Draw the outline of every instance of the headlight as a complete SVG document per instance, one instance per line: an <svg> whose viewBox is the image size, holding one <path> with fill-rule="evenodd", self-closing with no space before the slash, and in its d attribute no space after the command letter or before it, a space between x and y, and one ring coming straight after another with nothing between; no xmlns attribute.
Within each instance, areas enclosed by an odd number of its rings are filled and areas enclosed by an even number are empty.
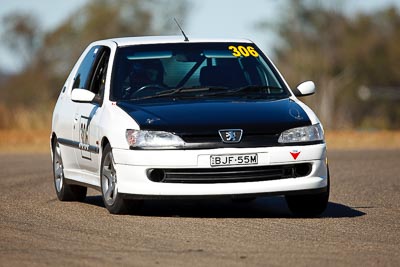
<svg viewBox="0 0 400 267"><path fill-rule="evenodd" d="M185 143L179 136L173 134L168 132L158 131L152 131L130 130L126 130L126 139L130 147L154 148L164 148L179 147L183 147Z"/></svg>
<svg viewBox="0 0 400 267"><path fill-rule="evenodd" d="M282 132L278 140L279 143L294 143L303 142L322 141L324 140L324 136L322 128L319 124L315 124L310 126L294 128Z"/></svg>

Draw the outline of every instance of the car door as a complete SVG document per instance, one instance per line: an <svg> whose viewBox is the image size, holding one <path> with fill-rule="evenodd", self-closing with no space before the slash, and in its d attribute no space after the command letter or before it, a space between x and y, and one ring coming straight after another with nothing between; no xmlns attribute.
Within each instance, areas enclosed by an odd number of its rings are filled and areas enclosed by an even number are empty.
<svg viewBox="0 0 400 267"><path fill-rule="evenodd" d="M87 182L94 184L98 184L99 148L99 125L101 118L104 95L106 75L109 61L110 52L110 48L103 46L96 46L89 51L88 56L87 65L82 64L82 72L77 72L73 88L86 89L96 94L95 99L89 103L77 103L74 113L73 140L80 145L75 150L76 160L82 172L87 173L86 179L92 180Z"/></svg>
<svg viewBox="0 0 400 267"><path fill-rule="evenodd" d="M55 125L58 140L61 145L61 151L62 153L65 176L74 179L81 178L80 172L80 168L75 155L78 148L78 142L74 142L74 132L77 125L77 119L76 112L82 103L75 102L71 99L72 89L81 87L86 88L87 81L96 58L93 53L99 47L92 47L86 52L84 52L83 58L78 61L79 65L75 66L67 80L61 92L55 108L55 113L56 115L53 122Z"/></svg>

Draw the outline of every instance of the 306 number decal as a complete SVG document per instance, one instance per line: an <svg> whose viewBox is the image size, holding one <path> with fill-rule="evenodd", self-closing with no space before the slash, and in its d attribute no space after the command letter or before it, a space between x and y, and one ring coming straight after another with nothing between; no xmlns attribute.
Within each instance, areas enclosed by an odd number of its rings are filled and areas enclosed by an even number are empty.
<svg viewBox="0 0 400 267"><path fill-rule="evenodd" d="M251 46L243 47L245 46L229 46L228 49L232 51L232 55L236 57L242 57L240 56L248 57L250 56L257 57L259 56L258 52Z"/></svg>

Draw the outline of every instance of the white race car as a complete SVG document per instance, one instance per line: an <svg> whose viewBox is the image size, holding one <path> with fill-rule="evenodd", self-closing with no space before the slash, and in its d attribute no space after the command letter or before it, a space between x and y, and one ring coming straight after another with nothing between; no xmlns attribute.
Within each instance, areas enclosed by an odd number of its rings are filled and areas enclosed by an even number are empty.
<svg viewBox="0 0 400 267"><path fill-rule="evenodd" d="M276 68L252 41L241 39L196 39L184 40L181 36L161 37L145 37L121 38L98 41L89 45L77 62L63 86L54 110L52 122L51 146L56 194L61 201L84 200L89 186L101 191L105 207L112 213L124 213L140 199L226 197L245 201L266 195L284 195L291 211L298 216L315 216L321 214L326 208L329 196L329 177L323 128L315 113L295 97L313 94L316 90L312 81L302 82L293 92Z"/></svg>

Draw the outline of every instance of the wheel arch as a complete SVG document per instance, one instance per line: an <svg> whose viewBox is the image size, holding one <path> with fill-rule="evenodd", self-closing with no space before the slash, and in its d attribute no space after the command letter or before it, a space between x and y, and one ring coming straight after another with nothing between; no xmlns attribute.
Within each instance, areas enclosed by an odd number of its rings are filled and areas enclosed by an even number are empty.
<svg viewBox="0 0 400 267"><path fill-rule="evenodd" d="M57 137L55 133L56 132L52 132L51 134L50 141L51 158L53 161L53 153L54 149L55 141L57 138Z"/></svg>
<svg viewBox="0 0 400 267"><path fill-rule="evenodd" d="M55 141L57 137L55 133L56 132L52 132L51 137L50 139L52 148L54 148L54 141Z"/></svg>
<svg viewBox="0 0 400 267"><path fill-rule="evenodd" d="M111 144L109 140L106 136L104 136L101 141L101 148L100 146L101 152L103 152L107 144L109 144L111 147Z"/></svg>

